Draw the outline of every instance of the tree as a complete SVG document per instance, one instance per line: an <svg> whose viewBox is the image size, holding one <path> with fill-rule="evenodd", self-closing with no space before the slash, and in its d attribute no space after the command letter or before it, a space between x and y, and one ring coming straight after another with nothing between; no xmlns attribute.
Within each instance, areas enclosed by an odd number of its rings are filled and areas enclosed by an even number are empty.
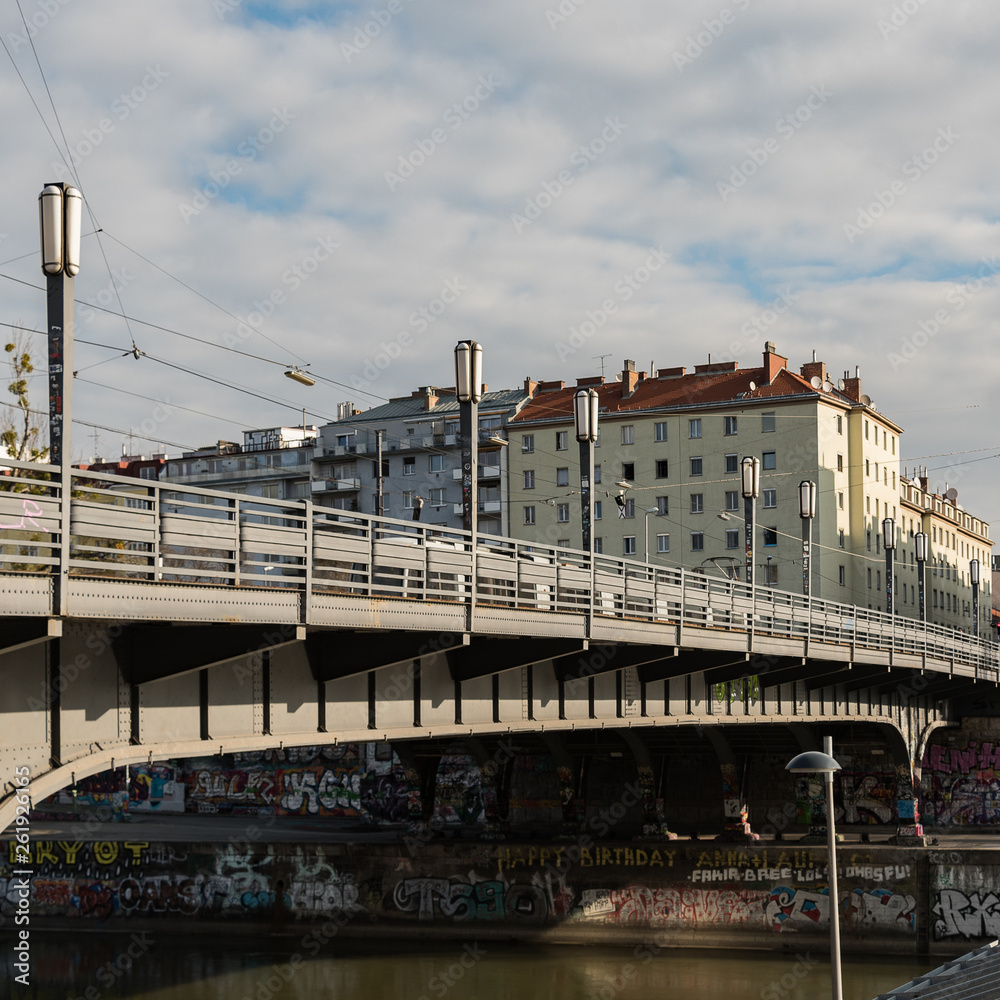
<svg viewBox="0 0 1000 1000"><path fill-rule="evenodd" d="M17 330L13 340L5 345L12 379L7 388L15 400L15 404L7 404L12 412L5 413L0 429L0 444L5 449L7 456L20 461L46 462L49 448L43 445L42 428L33 422L28 393L28 377L36 370L27 346L27 336L25 331Z"/></svg>

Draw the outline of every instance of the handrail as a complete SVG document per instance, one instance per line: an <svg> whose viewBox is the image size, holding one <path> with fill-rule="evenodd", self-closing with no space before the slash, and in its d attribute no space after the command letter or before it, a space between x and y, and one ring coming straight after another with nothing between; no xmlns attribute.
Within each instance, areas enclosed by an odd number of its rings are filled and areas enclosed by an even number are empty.
<svg viewBox="0 0 1000 1000"><path fill-rule="evenodd" d="M475 561L469 531L318 506L309 500L283 500L74 469L70 486L69 575L199 585L283 588L314 593L324 592L509 606L514 608L663 622L680 626L815 640L858 648L936 657L976 668L976 676L1000 676L1000 645L954 628L757 585L755 595L747 584L685 569L595 553L592 564L586 551L502 536L478 534ZM44 464L0 459L0 574L56 575L64 543L59 534L64 493L55 468Z"/></svg>

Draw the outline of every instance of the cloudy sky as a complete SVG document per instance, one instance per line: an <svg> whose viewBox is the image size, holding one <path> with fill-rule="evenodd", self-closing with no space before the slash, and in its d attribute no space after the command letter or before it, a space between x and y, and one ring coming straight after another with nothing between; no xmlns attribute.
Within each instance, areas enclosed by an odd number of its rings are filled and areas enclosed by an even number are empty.
<svg viewBox="0 0 1000 1000"><path fill-rule="evenodd" d="M332 418L342 400L363 408L422 384L451 384L454 342L471 337L484 345L486 382L499 389L526 378L575 380L634 358L642 369L733 359L754 366L767 339L797 367L815 350L836 377L860 364L863 387L882 411L904 426L903 465L928 465L935 485L956 485L968 510L1000 523L997 360L991 352L1000 315L998 215L1000 6L980 0L812 0L719 0L685 4L648 0L500 0L488 5L406 0L337 3L177 0L165 5L85 0L19 0L3 0L1 7L3 140L0 146L0 321L44 329L35 199L45 181L79 179L90 209L76 297L132 317L132 321L80 304L76 328L77 345L75 411L82 420L152 436L172 453L257 427ZM73 458L121 453L121 433L76 425ZM281 377L285 364L307 365L321 379L310 389ZM204 380L169 364L243 386L272 402ZM46 408L44 377L32 382L35 405Z"/></svg>

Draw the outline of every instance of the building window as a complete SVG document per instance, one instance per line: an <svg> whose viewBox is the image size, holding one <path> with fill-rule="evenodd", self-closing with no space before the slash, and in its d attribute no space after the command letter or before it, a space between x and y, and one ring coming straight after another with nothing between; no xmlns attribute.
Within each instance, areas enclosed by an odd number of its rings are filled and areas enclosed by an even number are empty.
<svg viewBox="0 0 1000 1000"><path fill-rule="evenodd" d="M776 527L765 527L762 529L763 537L763 544L765 547L777 545L778 536Z"/></svg>
<svg viewBox="0 0 1000 1000"><path fill-rule="evenodd" d="M634 443L634 425L621 425L621 441L622 445L630 445Z"/></svg>
<svg viewBox="0 0 1000 1000"><path fill-rule="evenodd" d="M564 548L569 548L570 543L570 539L558 539L557 542L557 547Z"/></svg>
<svg viewBox="0 0 1000 1000"><path fill-rule="evenodd" d="M844 548L845 542L845 534L844 529L839 529L838 534L838 542L840 548Z"/></svg>
<svg viewBox="0 0 1000 1000"><path fill-rule="evenodd" d="M403 499L403 507L408 510L413 509L414 505L415 493L412 491L404 491L402 495Z"/></svg>
<svg viewBox="0 0 1000 1000"><path fill-rule="evenodd" d="M557 522L564 523L569 521L569 503L561 503L557 505Z"/></svg>
<svg viewBox="0 0 1000 1000"><path fill-rule="evenodd" d="M837 458L837 472L843 472L844 468L843 463L843 455L838 453Z"/></svg>
<svg viewBox="0 0 1000 1000"><path fill-rule="evenodd" d="M445 494L445 488L436 488L429 491L429 502L432 507L441 507L446 505Z"/></svg>
<svg viewBox="0 0 1000 1000"><path fill-rule="evenodd" d="M724 434L728 436L737 435L737 416L724 416Z"/></svg>
<svg viewBox="0 0 1000 1000"><path fill-rule="evenodd" d="M595 554L599 554L603 553L603 537L595 537L593 540Z"/></svg>
<svg viewBox="0 0 1000 1000"><path fill-rule="evenodd" d="M866 419L864 423L864 427L865 439L868 440L869 438L869 421Z"/></svg>
<svg viewBox="0 0 1000 1000"><path fill-rule="evenodd" d="M739 469L738 456L735 454L725 454L725 474L733 474L738 473Z"/></svg>
<svg viewBox="0 0 1000 1000"><path fill-rule="evenodd" d="M445 456L440 454L433 454L429 456L429 471L433 473L438 472L443 472L445 468Z"/></svg>
<svg viewBox="0 0 1000 1000"><path fill-rule="evenodd" d="M703 513L703 493L692 493L690 496L690 511L692 514L697 513Z"/></svg>
<svg viewBox="0 0 1000 1000"><path fill-rule="evenodd" d="M875 589L880 592L881 588L881 574L880 570L876 572L876 582Z"/></svg>
<svg viewBox="0 0 1000 1000"><path fill-rule="evenodd" d="M415 456L408 456L403 458L403 475L415 475Z"/></svg>
<svg viewBox="0 0 1000 1000"><path fill-rule="evenodd" d="M872 571L870 567L867 570L867 588L870 589L872 588Z"/></svg>
<svg viewBox="0 0 1000 1000"><path fill-rule="evenodd" d="M844 510L844 493L839 491L837 495L838 497L838 509Z"/></svg>
<svg viewBox="0 0 1000 1000"><path fill-rule="evenodd" d="M691 532L691 551L704 551L704 532Z"/></svg>
<svg viewBox="0 0 1000 1000"><path fill-rule="evenodd" d="M535 489L535 474L534 470L524 470L523 475L524 479L523 486L524 489Z"/></svg>
<svg viewBox="0 0 1000 1000"><path fill-rule="evenodd" d="M761 429L762 433L770 433L775 431L775 412L762 413L762 425Z"/></svg>
<svg viewBox="0 0 1000 1000"><path fill-rule="evenodd" d="M522 436L522 443L521 447L522 453L534 453L534 434L527 434Z"/></svg>
<svg viewBox="0 0 1000 1000"><path fill-rule="evenodd" d="M594 520L598 520L602 519L602 501L596 501L593 506L593 516Z"/></svg>
<svg viewBox="0 0 1000 1000"><path fill-rule="evenodd" d="M568 467L556 468L556 486L569 486L569 471Z"/></svg>
<svg viewBox="0 0 1000 1000"><path fill-rule="evenodd" d="M622 479L627 481L634 480L634 470L635 468L634 463L622 463Z"/></svg>
<svg viewBox="0 0 1000 1000"><path fill-rule="evenodd" d="M846 586L846 567L840 564L839 569L839 586Z"/></svg>
<svg viewBox="0 0 1000 1000"><path fill-rule="evenodd" d="M870 462L866 457L865 462L865 477L870 479Z"/></svg>
<svg viewBox="0 0 1000 1000"><path fill-rule="evenodd" d="M703 461L702 457L692 457L690 460L690 476L701 476L703 473Z"/></svg>
<svg viewBox="0 0 1000 1000"><path fill-rule="evenodd" d="M623 554L627 556L634 555L636 554L636 540L635 536L624 536L623 541Z"/></svg>
<svg viewBox="0 0 1000 1000"><path fill-rule="evenodd" d="M702 438L702 423L700 418L689 420L689 437L692 438Z"/></svg>
<svg viewBox="0 0 1000 1000"><path fill-rule="evenodd" d="M777 565L767 564L764 568L764 584L767 586L776 586L778 582L778 569Z"/></svg>
<svg viewBox="0 0 1000 1000"><path fill-rule="evenodd" d="M669 498L666 496L659 496L656 498L657 514L658 516L667 515L669 514Z"/></svg>
<svg viewBox="0 0 1000 1000"><path fill-rule="evenodd" d="M602 480L601 477L601 464L595 464L594 469L594 484L600 484Z"/></svg>
<svg viewBox="0 0 1000 1000"><path fill-rule="evenodd" d="M558 431L555 433L556 441L556 451L568 450L568 431Z"/></svg>
<svg viewBox="0 0 1000 1000"><path fill-rule="evenodd" d="M657 546L656 551L660 554L669 553L670 549L669 541L670 537L668 533L657 534L656 539Z"/></svg>
<svg viewBox="0 0 1000 1000"><path fill-rule="evenodd" d="M776 488L763 489L763 508L776 508Z"/></svg>
<svg viewBox="0 0 1000 1000"><path fill-rule="evenodd" d="M836 419L837 421L837 433L842 436L843 430L843 420L842 415L838 415Z"/></svg>
<svg viewBox="0 0 1000 1000"><path fill-rule="evenodd" d="M535 525L535 506L525 506L523 509L523 523L526 525Z"/></svg>
<svg viewBox="0 0 1000 1000"><path fill-rule="evenodd" d="M871 530L866 530L866 551L871 551Z"/></svg>
<svg viewBox="0 0 1000 1000"><path fill-rule="evenodd" d="M767 451L762 453L762 470L772 470L776 469L776 453L773 451Z"/></svg>
<svg viewBox="0 0 1000 1000"><path fill-rule="evenodd" d="M669 477L669 464L668 460L657 460L655 464L656 474L656 478L664 479Z"/></svg>
<svg viewBox="0 0 1000 1000"><path fill-rule="evenodd" d="M726 543L726 549L738 549L740 546L740 533L739 529L727 529L725 533Z"/></svg>
<svg viewBox="0 0 1000 1000"><path fill-rule="evenodd" d="M668 423L665 421L655 423L654 428L654 433L655 441L660 442L666 442L668 439Z"/></svg>
<svg viewBox="0 0 1000 1000"><path fill-rule="evenodd" d="M625 499L622 511L624 518L635 518L635 499Z"/></svg>
<svg viewBox="0 0 1000 1000"><path fill-rule="evenodd" d="M725 507L726 511L738 511L739 491L726 491L725 496Z"/></svg>

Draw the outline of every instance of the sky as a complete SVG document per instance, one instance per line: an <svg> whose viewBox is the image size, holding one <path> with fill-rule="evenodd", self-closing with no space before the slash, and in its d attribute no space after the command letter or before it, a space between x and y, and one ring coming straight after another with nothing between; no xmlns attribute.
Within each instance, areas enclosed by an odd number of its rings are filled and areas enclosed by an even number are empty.
<svg viewBox="0 0 1000 1000"><path fill-rule="evenodd" d="M176 0L164 5L87 0L0 0L2 134L0 172L0 322L44 331L45 304L38 252L36 196L47 181L79 182L86 199L82 262L76 285L74 414L73 438L72 458L179 451L222 439L240 441L245 429L333 419L341 401L363 409L423 385L452 385L454 344L468 338L484 345L484 378L491 388L617 372L628 357L644 370L729 360L756 367L766 339L797 369L816 352L835 378L860 365L862 391L903 428L902 467L928 466L933 487L954 486L966 510L1000 523L1000 444L994 343L998 327L1000 108L1000 5L970 0L818 1L499 0L487 5L408 0L339 3ZM318 380L311 388L282 377L287 366L308 367ZM47 409L44 372L31 381L32 405ZM45 337L29 334L29 347L44 361Z"/></svg>

